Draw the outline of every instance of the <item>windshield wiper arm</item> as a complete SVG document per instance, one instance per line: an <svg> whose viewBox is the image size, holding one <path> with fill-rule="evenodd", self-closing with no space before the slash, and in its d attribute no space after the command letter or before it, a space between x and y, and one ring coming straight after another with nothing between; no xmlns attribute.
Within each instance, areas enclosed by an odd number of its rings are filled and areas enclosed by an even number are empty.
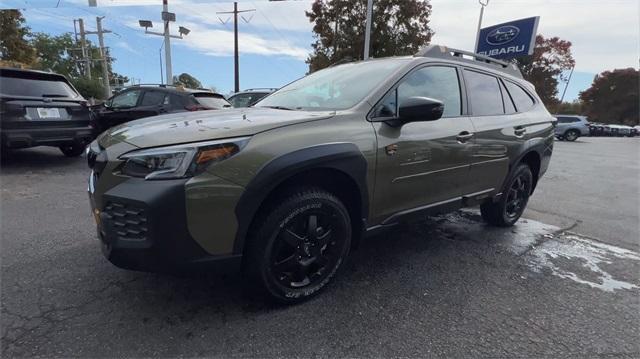
<svg viewBox="0 0 640 359"><path fill-rule="evenodd" d="M286 110L291 111L295 109L293 109L288 107L280 106L257 106L260 107L269 108L282 110Z"/></svg>

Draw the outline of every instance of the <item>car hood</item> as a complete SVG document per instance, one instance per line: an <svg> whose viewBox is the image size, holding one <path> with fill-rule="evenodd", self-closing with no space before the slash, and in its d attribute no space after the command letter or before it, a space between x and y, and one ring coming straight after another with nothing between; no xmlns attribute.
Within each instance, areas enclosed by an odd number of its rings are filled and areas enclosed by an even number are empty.
<svg viewBox="0 0 640 359"><path fill-rule="evenodd" d="M187 112L150 117L126 123L106 131L98 140L101 147L107 148L123 142L142 148L202 141L242 136L248 136L271 129L291 124L328 118L333 116L335 112L322 112L294 111L265 108L234 109Z"/></svg>

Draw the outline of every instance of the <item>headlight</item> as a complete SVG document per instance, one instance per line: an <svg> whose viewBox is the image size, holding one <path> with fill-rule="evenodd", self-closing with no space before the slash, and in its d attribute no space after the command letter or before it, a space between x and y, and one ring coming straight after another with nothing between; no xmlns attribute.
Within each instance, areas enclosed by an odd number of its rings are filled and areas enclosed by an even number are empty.
<svg viewBox="0 0 640 359"><path fill-rule="evenodd" d="M139 150L127 153L119 157L124 163L120 168L121 173L128 176L149 179L172 179L190 177L201 172L210 165L228 158L239 152L248 141L249 137L195 143L158 148Z"/></svg>

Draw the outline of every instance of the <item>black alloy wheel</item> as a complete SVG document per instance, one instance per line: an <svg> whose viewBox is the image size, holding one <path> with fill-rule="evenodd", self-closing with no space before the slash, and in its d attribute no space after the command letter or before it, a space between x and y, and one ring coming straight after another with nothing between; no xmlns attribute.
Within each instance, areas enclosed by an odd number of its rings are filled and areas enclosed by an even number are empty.
<svg viewBox="0 0 640 359"><path fill-rule="evenodd" d="M319 188L301 188L290 193L263 210L247 244L247 260L244 268L253 280L270 298L282 303L295 303L311 297L327 285L346 259L351 245L351 223L348 211L339 199L332 194Z"/></svg>
<svg viewBox="0 0 640 359"><path fill-rule="evenodd" d="M486 222L491 225L503 227L509 227L516 223L524 211L531 193L533 184L533 176L531 170L527 164L519 164L514 171L504 187L501 196L497 201L489 200L481 205L481 215Z"/></svg>

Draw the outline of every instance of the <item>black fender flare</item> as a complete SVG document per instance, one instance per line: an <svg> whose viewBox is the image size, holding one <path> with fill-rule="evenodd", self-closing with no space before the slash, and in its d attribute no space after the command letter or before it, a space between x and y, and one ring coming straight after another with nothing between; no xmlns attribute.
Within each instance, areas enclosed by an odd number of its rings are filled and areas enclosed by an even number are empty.
<svg viewBox="0 0 640 359"><path fill-rule="evenodd" d="M245 242L249 229L258 210L265 200L277 186L293 176L312 169L331 169L340 171L350 177L358 187L361 205L362 220L366 221L369 209L367 178L367 162L362 153L357 146L351 143L330 143L300 149L280 156L268 162L259 169L257 173L246 187L236 206L235 211L238 224L233 250L233 254L239 254L243 252Z"/></svg>

